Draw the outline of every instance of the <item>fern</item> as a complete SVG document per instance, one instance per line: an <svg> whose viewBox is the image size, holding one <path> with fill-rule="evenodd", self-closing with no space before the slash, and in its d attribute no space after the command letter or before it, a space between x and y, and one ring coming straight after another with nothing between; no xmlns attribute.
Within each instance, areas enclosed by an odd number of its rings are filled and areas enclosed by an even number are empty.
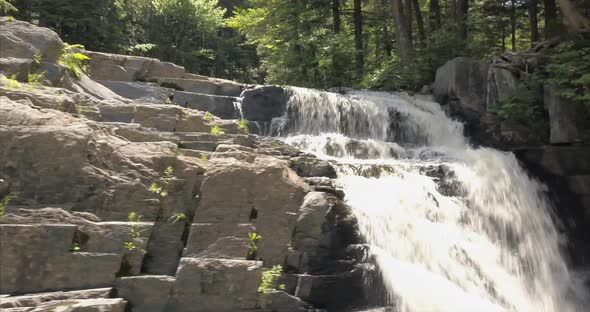
<svg viewBox="0 0 590 312"><path fill-rule="evenodd" d="M65 46L61 52L58 61L61 65L65 66L76 78L81 78L83 72L87 70L87 65L84 63L90 59L87 55L76 51L78 49L84 49L84 45L77 44L71 45L66 43Z"/></svg>
<svg viewBox="0 0 590 312"><path fill-rule="evenodd" d="M15 78L17 78L17 74L10 75L12 76L7 77L3 75L0 75L0 81L5 88L14 89L16 89L21 88L22 84Z"/></svg>
<svg viewBox="0 0 590 312"><path fill-rule="evenodd" d="M47 80L43 78L45 78L46 71L44 71L40 73L33 73L29 72L27 76L27 83L34 86L40 86L46 83Z"/></svg>

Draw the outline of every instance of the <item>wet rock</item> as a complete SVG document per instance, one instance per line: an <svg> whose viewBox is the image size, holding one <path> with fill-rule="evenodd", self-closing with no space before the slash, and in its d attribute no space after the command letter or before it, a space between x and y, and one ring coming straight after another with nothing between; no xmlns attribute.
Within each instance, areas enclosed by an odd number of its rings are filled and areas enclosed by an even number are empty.
<svg viewBox="0 0 590 312"><path fill-rule="evenodd" d="M241 94L242 99L242 106L245 119L252 121L265 122L270 122L273 118L282 116L286 109L290 94L286 89L278 86L258 86L254 88L246 90Z"/></svg>
<svg viewBox="0 0 590 312"><path fill-rule="evenodd" d="M588 112L582 104L571 101L564 98L559 95L559 90L553 86L545 85L544 90L544 104L549 113L550 129L550 143L554 144L573 143L581 140L581 136L583 131L588 128L587 124Z"/></svg>
<svg viewBox="0 0 590 312"><path fill-rule="evenodd" d="M296 171L299 176L306 177L321 177L336 178L337 175L335 170L329 162L322 160L316 158L312 156L301 156L299 157L294 157L290 159L291 168Z"/></svg>

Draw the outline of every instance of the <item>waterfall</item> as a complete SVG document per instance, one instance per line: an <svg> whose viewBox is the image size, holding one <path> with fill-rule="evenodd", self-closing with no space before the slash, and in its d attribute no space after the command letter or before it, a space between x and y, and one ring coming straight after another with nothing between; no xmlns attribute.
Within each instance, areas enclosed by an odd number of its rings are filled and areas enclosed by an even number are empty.
<svg viewBox="0 0 590 312"><path fill-rule="evenodd" d="M552 220L550 203L545 196L544 186L526 174L512 154L491 149L472 147L464 136L462 123L448 118L438 104L405 95L362 91L352 91L345 95L292 87L292 93L285 116L274 121L278 131L285 141L334 164L338 172L337 183L345 190L346 201L357 217L361 234L370 246L370 250L382 274L386 291L398 312L449 311L532 311L583 311L575 292L575 279L560 253L561 238Z"/></svg>

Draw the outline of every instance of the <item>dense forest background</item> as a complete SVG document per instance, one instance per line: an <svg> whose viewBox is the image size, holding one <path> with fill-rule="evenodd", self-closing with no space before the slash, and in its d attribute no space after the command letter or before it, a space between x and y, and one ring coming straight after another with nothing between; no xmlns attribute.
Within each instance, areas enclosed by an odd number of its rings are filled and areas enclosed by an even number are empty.
<svg viewBox="0 0 590 312"><path fill-rule="evenodd" d="M589 30L590 0L219 0L10 0L0 0L2 10L16 18L54 29L69 43L82 44L90 50L150 56L181 64L194 73L249 82L284 84L320 88L339 86L368 87L386 89L417 89L433 80L436 69L450 59L457 56L489 58L507 51L526 50L545 40L579 34ZM17 9L12 11L6 6L10 3ZM590 74L585 78L590 86Z"/></svg>

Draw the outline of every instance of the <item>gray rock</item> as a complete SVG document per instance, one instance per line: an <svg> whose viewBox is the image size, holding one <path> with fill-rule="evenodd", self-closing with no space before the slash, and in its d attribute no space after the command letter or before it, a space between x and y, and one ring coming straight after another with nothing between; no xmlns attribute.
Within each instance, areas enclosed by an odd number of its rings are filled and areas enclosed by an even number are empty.
<svg viewBox="0 0 590 312"><path fill-rule="evenodd" d="M27 76L31 69L32 63L33 65L33 60L23 58L7 57L5 58L0 58L0 73L7 77L11 77L13 75L17 75L16 77L18 81L23 81L27 79Z"/></svg>
<svg viewBox="0 0 590 312"><path fill-rule="evenodd" d="M170 298L172 289L176 280L172 277L168 276L148 275L143 276L125 277L117 279L115 286L116 296L125 299L130 307L130 312L162 312L166 311L166 307Z"/></svg>
<svg viewBox="0 0 590 312"><path fill-rule="evenodd" d="M573 143L581 139L581 125L583 125L585 121L584 116L586 116L585 111L583 106L563 98L559 94L559 90L553 86L545 85L544 88L544 104L549 113L550 129L550 141L552 144Z"/></svg>
<svg viewBox="0 0 590 312"><path fill-rule="evenodd" d="M60 312L125 312L126 302L122 299L116 298L114 299L89 299L69 300L57 301L45 303L29 311L32 312L43 312L47 311Z"/></svg>
<svg viewBox="0 0 590 312"><path fill-rule="evenodd" d="M464 57L458 57L449 61L437 70L436 79L433 86L436 99L442 103L450 101L452 106L466 115L471 116L479 116L486 112L487 75L489 66L486 62L476 60Z"/></svg>
<svg viewBox="0 0 590 312"><path fill-rule="evenodd" d="M233 312L245 309L254 309L257 304L257 290L260 282L262 271L261 263L256 261L236 260L208 259L182 258L176 276L176 282L171 300L168 307L169 311L184 312Z"/></svg>
<svg viewBox="0 0 590 312"><path fill-rule="evenodd" d="M262 156L257 158L251 163L244 163L231 158L210 160L212 167L208 172L201 188L201 200L193 222L208 223L255 223L256 230L263 237L259 242L257 259L263 259L266 265L283 264L287 251L287 245L291 238L291 234L295 225L298 210L309 187L295 173L287 167L286 163L275 158Z"/></svg>
<svg viewBox="0 0 590 312"><path fill-rule="evenodd" d="M325 193L317 192L309 192L306 196L300 210L295 230L294 239L294 247L299 249L298 242L299 242L305 239L309 239L320 240L322 233L322 225L325 221L327 212L330 208L330 203Z"/></svg>
<svg viewBox="0 0 590 312"><path fill-rule="evenodd" d="M246 259L249 251L249 241L248 234L257 232L255 228L252 224L245 223L243 224L219 223L193 223L183 255L185 257L214 258L227 258Z"/></svg>
<svg viewBox="0 0 590 312"><path fill-rule="evenodd" d="M10 19L6 17L0 17L0 58L12 57L17 58L33 59L39 55L41 59L55 61L63 47L63 43L57 34L53 31L47 28L38 27L29 23Z"/></svg>
<svg viewBox="0 0 590 312"><path fill-rule="evenodd" d="M175 89L179 91L225 96L235 97L239 97L242 91L243 87L242 85L231 81L212 79L202 80L175 78L158 78L157 81L162 86Z"/></svg>
<svg viewBox="0 0 590 312"><path fill-rule="evenodd" d="M337 176L336 171L328 161L321 160L313 156L302 156L298 157L294 157L290 159L291 168L296 171L299 176L306 177L321 177L336 178Z"/></svg>
<svg viewBox="0 0 590 312"><path fill-rule="evenodd" d="M301 312L310 311L306 309L312 307L300 299L294 296L290 295L285 292L281 291L271 291L260 293L258 301L260 306L264 311L283 312Z"/></svg>
<svg viewBox="0 0 590 312"><path fill-rule="evenodd" d="M18 296L10 296L0 299L0 308L6 309L20 307L36 307L46 302L62 300L81 299L90 299L109 298L112 288L101 288L97 289L82 290L70 291L61 291Z"/></svg>
<svg viewBox="0 0 590 312"><path fill-rule="evenodd" d="M492 65L489 69L488 73L487 92L486 106L488 111L496 105L499 100L509 98L516 95L519 91L520 83L517 77L509 69L495 67Z"/></svg>
<svg viewBox="0 0 590 312"><path fill-rule="evenodd" d="M122 256L121 254L70 252L76 227L72 225L17 225L1 224L0 229L0 242L2 246L0 273L0 293L21 293L51 291L65 289L82 289L106 287L111 286L120 267Z"/></svg>
<svg viewBox="0 0 590 312"><path fill-rule="evenodd" d="M252 121L265 122L270 122L273 118L282 116L285 112L290 95L287 89L277 86L258 86L253 89L244 90L241 95L242 99L242 107L245 119Z"/></svg>

